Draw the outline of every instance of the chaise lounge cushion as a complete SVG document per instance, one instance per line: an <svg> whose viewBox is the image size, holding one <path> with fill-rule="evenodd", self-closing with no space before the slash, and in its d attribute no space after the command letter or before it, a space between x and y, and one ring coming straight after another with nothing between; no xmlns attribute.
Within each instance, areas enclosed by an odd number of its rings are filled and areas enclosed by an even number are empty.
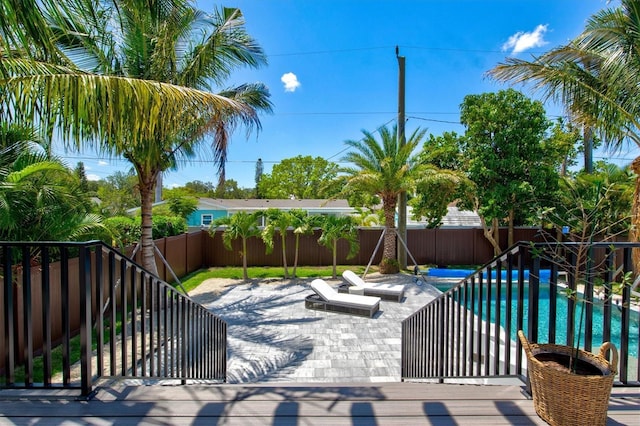
<svg viewBox="0 0 640 426"><path fill-rule="evenodd" d="M325 303L325 305L345 308L350 310L349 313L356 313L356 311L372 316L379 308L380 298L376 297L339 293L330 286L322 279L316 279L311 282L311 287L316 293Z"/></svg>
<svg viewBox="0 0 640 426"><path fill-rule="evenodd" d="M350 270L345 270L342 275L344 279L352 285L355 286L364 288L365 295L378 296L387 299L392 299L401 301L404 295L405 285L401 284L374 283L366 282L352 271Z"/></svg>

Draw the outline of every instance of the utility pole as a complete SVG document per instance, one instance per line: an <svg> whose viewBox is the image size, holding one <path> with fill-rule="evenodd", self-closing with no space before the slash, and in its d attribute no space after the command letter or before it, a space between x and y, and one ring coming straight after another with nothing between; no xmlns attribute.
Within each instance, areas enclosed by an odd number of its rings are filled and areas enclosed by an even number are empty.
<svg viewBox="0 0 640 426"><path fill-rule="evenodd" d="M399 49L396 45L396 55L399 69L398 90L398 107L397 134L398 142L400 147L406 145L405 132L405 57L399 55ZM407 195L405 190L398 197L398 235L406 244L407 238L407 231L406 226L407 216ZM404 244L397 244L397 252L398 262L401 270L406 269L407 265L407 254Z"/></svg>

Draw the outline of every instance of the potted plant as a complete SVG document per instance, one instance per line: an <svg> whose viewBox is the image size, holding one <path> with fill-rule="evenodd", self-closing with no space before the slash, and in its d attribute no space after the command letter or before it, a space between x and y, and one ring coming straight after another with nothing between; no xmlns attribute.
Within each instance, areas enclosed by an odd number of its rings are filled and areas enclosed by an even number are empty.
<svg viewBox="0 0 640 426"><path fill-rule="evenodd" d="M580 348L585 305L599 302L583 292L579 287L600 289L603 295L602 302L610 300L615 282L606 282L604 277L608 276L620 281L619 286L627 285L632 281L632 274L607 274L609 265L604 259L594 256L594 241L602 242L611 241L628 228L628 215L619 213L622 209L612 210L613 206L618 207L620 192L617 185L605 179L600 180L591 175L561 181L562 196L556 206L546 209L540 216L542 222L550 225L551 231L544 234L551 243L544 249L533 249L533 255L567 273L568 279L566 287L562 291L570 305L567 332L571 345L543 344L529 342L521 329L517 334L527 357L527 365L535 409L542 419L553 425L606 425L608 404L614 378L617 373L618 352L611 342L604 342L596 355ZM610 360L606 357L609 350L611 354Z"/></svg>

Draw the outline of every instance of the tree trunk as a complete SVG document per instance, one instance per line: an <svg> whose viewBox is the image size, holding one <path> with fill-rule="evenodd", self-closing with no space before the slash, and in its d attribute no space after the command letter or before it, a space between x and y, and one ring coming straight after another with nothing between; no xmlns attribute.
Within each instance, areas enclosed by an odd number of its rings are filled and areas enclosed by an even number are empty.
<svg viewBox="0 0 640 426"><path fill-rule="evenodd" d="M297 274L297 268L299 253L299 234L295 234L295 249L294 260L292 276L294 278L296 278Z"/></svg>
<svg viewBox="0 0 640 426"><path fill-rule="evenodd" d="M480 216L481 223L483 228L483 232L485 237L490 242L494 249L494 255L496 256L501 253L501 249L499 245L499 235L498 220L493 218L492 223L492 228L488 228L486 221L484 217Z"/></svg>
<svg viewBox="0 0 640 426"><path fill-rule="evenodd" d="M336 267L337 263L337 243L338 239L336 237L333 241L332 258L332 265L333 279L337 279L337 271Z"/></svg>
<svg viewBox="0 0 640 426"><path fill-rule="evenodd" d="M399 266L396 260L396 244L395 221L395 210L397 199L397 197L387 197L383 199L383 206L385 218L385 231L383 253L381 262L379 266L380 273L385 274L399 273Z"/></svg>
<svg viewBox="0 0 640 426"><path fill-rule="evenodd" d="M633 199L631 217L631 228L629 236L629 242L635 242L639 241L640 233L640 157L635 158L631 164L631 170L636 174L636 179ZM636 248L632 252L634 271L640 270L640 250Z"/></svg>
<svg viewBox="0 0 640 426"><path fill-rule="evenodd" d="M284 271L284 278L287 279L289 278L288 268L286 254L285 239L286 241L286 230L284 231L285 233L283 234L281 229L281 235L282 255Z"/></svg>
<svg viewBox="0 0 640 426"><path fill-rule="evenodd" d="M156 173L145 174L138 171L141 201L141 246L142 266L153 274L157 276L158 272L155 257L154 245L152 231L152 212L154 192L156 177Z"/></svg>
<svg viewBox="0 0 640 426"><path fill-rule="evenodd" d="M513 209L509 209L508 226L508 247L511 247L514 243L514 221L515 213Z"/></svg>
<svg viewBox="0 0 640 426"><path fill-rule="evenodd" d="M243 279L246 281L250 280L249 279L247 269L247 247L246 238L242 236L242 254L241 252L243 263Z"/></svg>

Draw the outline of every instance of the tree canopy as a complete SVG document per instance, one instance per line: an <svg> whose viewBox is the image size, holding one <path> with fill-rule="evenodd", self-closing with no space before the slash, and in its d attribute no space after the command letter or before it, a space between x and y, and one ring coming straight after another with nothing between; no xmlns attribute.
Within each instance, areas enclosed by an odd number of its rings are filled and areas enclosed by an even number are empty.
<svg viewBox="0 0 640 426"><path fill-rule="evenodd" d="M517 212L535 208L532 202L536 194L555 192L558 176L555 165L551 162L544 149L545 133L549 126L543 106L540 102L532 101L512 88L501 92L466 96L461 107L461 121L466 126L465 145L466 166L468 177L475 183L477 206L477 210L483 221L486 235L494 247L496 255L500 253L501 249L497 233L499 222L506 218L509 225L509 245L513 244L512 232Z"/></svg>
<svg viewBox="0 0 640 426"><path fill-rule="evenodd" d="M297 199L317 199L332 198L340 192L339 184L336 180L339 168L337 164L328 161L321 157L300 156L285 159L273 166L271 173L261 174L258 184L258 192L261 198L282 199L293 197Z"/></svg>

